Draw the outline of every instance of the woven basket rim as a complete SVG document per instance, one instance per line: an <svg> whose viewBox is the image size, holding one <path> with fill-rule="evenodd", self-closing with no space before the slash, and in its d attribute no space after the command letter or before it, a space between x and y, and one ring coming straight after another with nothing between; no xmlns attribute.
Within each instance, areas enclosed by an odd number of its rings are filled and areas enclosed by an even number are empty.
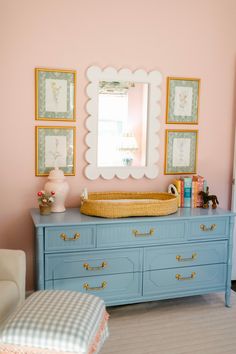
<svg viewBox="0 0 236 354"><path fill-rule="evenodd" d="M176 199L176 196L172 194L165 192L162 193L158 192L90 192L92 193L88 193L88 198L82 200L93 202L98 201L100 202L101 200L106 201L104 200L110 201L120 199L120 200L125 199L140 199L141 202L144 199L163 200L161 201ZM105 197L108 196L108 198ZM100 199L97 198L100 197ZM159 198L162 197L164 198Z"/></svg>
<svg viewBox="0 0 236 354"><path fill-rule="evenodd" d="M157 215L167 215L176 212L178 208L177 196L166 192L162 193L152 192L94 192L88 194L88 199L82 199L81 207L80 209L82 213L93 216L108 217L112 218L134 216ZM121 201L125 199L129 200L125 202Z"/></svg>

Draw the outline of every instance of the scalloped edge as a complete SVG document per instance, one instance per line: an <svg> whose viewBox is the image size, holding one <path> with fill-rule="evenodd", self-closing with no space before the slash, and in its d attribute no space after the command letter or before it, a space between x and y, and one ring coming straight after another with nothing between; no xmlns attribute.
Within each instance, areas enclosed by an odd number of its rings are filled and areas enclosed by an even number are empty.
<svg viewBox="0 0 236 354"><path fill-rule="evenodd" d="M140 179L144 177L151 179L153 179L157 177L159 173L158 160L159 162L159 153L158 148L160 141L160 139L157 133L160 129L160 123L158 118L161 111L160 101L161 95L160 85L162 81L162 75L158 70L147 72L141 69L132 72L130 69L123 68L118 70L112 67L107 67L103 69L97 66L92 66L87 69L87 78L90 81L86 89L89 99L86 105L86 110L89 115L86 120L86 127L88 130L85 140L88 147L85 156L85 158L88 163L85 169L85 174L88 179L93 180L99 178L100 176L107 180L109 180L115 177L122 179L126 179L131 176L136 179ZM112 81L131 81L147 83L150 85L149 105L148 122L149 120L147 135L147 149L148 153L147 160L147 166L141 167L98 167L96 150L97 144L97 118L98 114L97 109L98 106L97 91L98 82L107 80Z"/></svg>

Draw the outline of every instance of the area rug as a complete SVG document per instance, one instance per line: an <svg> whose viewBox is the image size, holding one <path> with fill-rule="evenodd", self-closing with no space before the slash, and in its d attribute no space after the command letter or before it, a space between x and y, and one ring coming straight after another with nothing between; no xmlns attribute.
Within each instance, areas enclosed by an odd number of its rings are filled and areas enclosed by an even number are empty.
<svg viewBox="0 0 236 354"><path fill-rule="evenodd" d="M110 336L102 349L101 354L188 354L236 354L236 293L233 291L231 296L232 308L226 308L224 304L224 294L213 294L152 302L107 308L110 315L109 325L110 331Z"/></svg>

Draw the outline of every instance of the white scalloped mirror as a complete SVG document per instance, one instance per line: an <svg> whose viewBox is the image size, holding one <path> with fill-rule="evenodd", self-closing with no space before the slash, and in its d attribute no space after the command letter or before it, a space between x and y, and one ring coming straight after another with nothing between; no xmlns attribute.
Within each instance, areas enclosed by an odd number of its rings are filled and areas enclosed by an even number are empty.
<svg viewBox="0 0 236 354"><path fill-rule="evenodd" d="M158 132L160 125L158 118L160 111L160 104L161 92L160 88L161 80L161 73L157 71L147 72L143 70L139 70L132 72L128 69L122 69L118 71L114 68L108 67L103 70L96 66L92 66L87 71L87 76L90 82L87 88L87 92L89 99L87 106L87 111L89 115L86 121L86 126L89 132L86 137L86 142L88 146L86 157L88 164L85 170L86 177L93 180L101 176L106 179L110 179L116 176L122 179L128 178L130 176L137 179L145 176L149 178L156 178L159 172L158 165L159 156L158 149L159 141Z"/></svg>

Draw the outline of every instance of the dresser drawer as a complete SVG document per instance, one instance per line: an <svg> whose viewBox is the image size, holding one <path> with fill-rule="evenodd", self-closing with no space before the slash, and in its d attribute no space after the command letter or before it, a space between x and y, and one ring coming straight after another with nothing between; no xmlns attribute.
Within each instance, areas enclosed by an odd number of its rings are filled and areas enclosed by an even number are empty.
<svg viewBox="0 0 236 354"><path fill-rule="evenodd" d="M143 291L144 295L150 295L167 293L174 292L176 293L189 291L197 289L200 290L200 289L219 290L225 288L226 276L226 264L219 264L217 265L213 265L190 267L184 267L172 269L157 270L144 272L143 286L144 290Z"/></svg>
<svg viewBox="0 0 236 354"><path fill-rule="evenodd" d="M226 238L228 235L228 219L226 218L208 218L206 219L202 218L204 219L199 219L195 221L189 221L188 239L191 240L199 239Z"/></svg>
<svg viewBox="0 0 236 354"><path fill-rule="evenodd" d="M105 300L119 300L137 297L140 297L142 294L142 273L137 272L135 273L130 273L110 275L99 276L79 278L68 279L64 279L51 281L46 281L46 289L69 290L92 294L102 297Z"/></svg>
<svg viewBox="0 0 236 354"><path fill-rule="evenodd" d="M143 245L156 244L169 243L175 241L183 241L185 238L185 224L183 221L173 222L155 222L139 223L131 224L133 223L123 224L101 225L97 225L97 247L111 247L130 246Z"/></svg>
<svg viewBox="0 0 236 354"><path fill-rule="evenodd" d="M219 263L226 263L227 259L227 241L217 241L213 242L207 242L187 244L168 246L151 247L144 250L144 270L146 271L150 270L181 267L195 265L199 265Z"/></svg>
<svg viewBox="0 0 236 354"><path fill-rule="evenodd" d="M121 273L142 271L142 257L143 253L142 249L131 249L129 250L96 251L89 252L71 253L49 254L45 256L45 280L68 278L89 276Z"/></svg>
<svg viewBox="0 0 236 354"><path fill-rule="evenodd" d="M89 226L76 226L72 227L45 227L45 251L60 251L75 250L86 249L95 247L95 227Z"/></svg>

